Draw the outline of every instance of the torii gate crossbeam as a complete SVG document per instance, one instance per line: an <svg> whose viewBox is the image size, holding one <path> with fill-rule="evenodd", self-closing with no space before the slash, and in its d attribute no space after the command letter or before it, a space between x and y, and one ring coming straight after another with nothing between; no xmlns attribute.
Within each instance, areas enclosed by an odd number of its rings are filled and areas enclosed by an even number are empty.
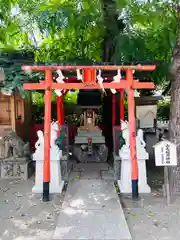
<svg viewBox="0 0 180 240"><path fill-rule="evenodd" d="M120 66L114 65L110 66L104 65L98 66L23 66L22 69L26 71L41 71L45 72L45 80L38 83L24 83L24 90L45 90L45 107L44 130L44 162L43 185L43 201L49 201L49 194L50 172L50 143L51 121L51 105L52 89L99 89L102 87L96 81L96 70L121 70L126 72L126 79L122 79L117 83L112 82L110 83L103 83L103 88L108 89L123 89L127 90L128 96L128 118L130 129L130 149L132 165L132 172L131 176L132 180L132 198L137 199L139 195L138 188L138 165L136 151L136 131L135 116L134 112L135 108L134 95L134 89L150 89L154 88L154 83L150 82L139 82L133 78L133 71L151 71L155 70L156 66L152 65L148 66L143 66L139 65L135 66ZM83 81L78 83L54 83L53 81L52 72L58 70L58 69L66 71L74 70L78 69L82 69L83 73Z"/></svg>

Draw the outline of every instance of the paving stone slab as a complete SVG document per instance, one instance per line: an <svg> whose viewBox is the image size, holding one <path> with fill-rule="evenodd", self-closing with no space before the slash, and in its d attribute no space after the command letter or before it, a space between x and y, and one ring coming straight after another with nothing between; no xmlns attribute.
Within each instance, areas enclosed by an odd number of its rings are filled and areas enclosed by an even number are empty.
<svg viewBox="0 0 180 240"><path fill-rule="evenodd" d="M90 179L88 180L82 179L81 181L77 180L68 185L68 191L66 194L66 200L63 205L65 207L69 207L79 209L97 209L101 210L103 206L103 208L111 209L118 208L119 206L119 200L115 191L114 184L115 183L103 180Z"/></svg>
<svg viewBox="0 0 180 240"><path fill-rule="evenodd" d="M109 171L101 171L101 178L107 180L115 180L114 173L115 172L111 171L107 170Z"/></svg>
<svg viewBox="0 0 180 240"><path fill-rule="evenodd" d="M100 179L101 177L100 171L97 171L93 172L90 170L85 170L87 171L82 171L81 174L81 179Z"/></svg>
<svg viewBox="0 0 180 240"><path fill-rule="evenodd" d="M132 239L125 219L124 214L115 189L113 182L102 180L98 180L92 179L88 180L82 179L78 180L70 183L68 187L67 191L58 221L57 226L52 239L65 239L63 240L72 239L87 239L120 240L130 240Z"/></svg>
<svg viewBox="0 0 180 240"><path fill-rule="evenodd" d="M102 210L102 208L109 210L115 209L119 207L119 200L116 195L114 186L113 182L106 182L103 180L97 180L93 179L86 180L82 179L82 181L75 181L69 185L69 187L68 191L66 195L66 200L63 205L63 207L69 207L75 209L91 209ZM83 190L83 195L82 192L82 188Z"/></svg>
<svg viewBox="0 0 180 240"><path fill-rule="evenodd" d="M129 240L131 239L124 216L119 210L117 215L117 209L108 212L97 210L75 210L68 208L61 213L61 219L59 219L58 225L52 239L93 239L91 238L98 239L115 239L113 240L120 239L125 239Z"/></svg>
<svg viewBox="0 0 180 240"><path fill-rule="evenodd" d="M78 163L80 164L76 164L75 168L74 166L74 171L100 171L104 170L104 171L109 169L109 165L106 163Z"/></svg>
<svg viewBox="0 0 180 240"><path fill-rule="evenodd" d="M69 181L76 180L74 179L79 179L81 175L81 172L80 171L74 172L74 171L70 173L69 176Z"/></svg>

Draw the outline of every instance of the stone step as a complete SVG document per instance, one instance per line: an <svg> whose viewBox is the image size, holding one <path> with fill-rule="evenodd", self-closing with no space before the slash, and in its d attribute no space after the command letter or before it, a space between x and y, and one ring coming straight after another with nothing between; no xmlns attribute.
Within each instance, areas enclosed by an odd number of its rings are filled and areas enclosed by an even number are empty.
<svg viewBox="0 0 180 240"><path fill-rule="evenodd" d="M76 136L75 139L75 144L88 144L88 140L89 142L88 137L90 136ZM92 136L92 143L95 144L105 144L105 137L101 136Z"/></svg>

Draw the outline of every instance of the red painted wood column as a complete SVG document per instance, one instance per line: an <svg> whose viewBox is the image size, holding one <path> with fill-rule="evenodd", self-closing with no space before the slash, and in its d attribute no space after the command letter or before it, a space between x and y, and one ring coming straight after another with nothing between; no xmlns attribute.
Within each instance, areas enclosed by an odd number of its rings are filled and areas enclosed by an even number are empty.
<svg viewBox="0 0 180 240"><path fill-rule="evenodd" d="M56 97L57 109L57 120L59 125L63 125L64 123L64 96L58 96Z"/></svg>
<svg viewBox="0 0 180 240"><path fill-rule="evenodd" d="M59 98L61 98L61 125L64 125L65 120L64 117L64 96L63 95Z"/></svg>
<svg viewBox="0 0 180 240"><path fill-rule="evenodd" d="M124 120L124 89L121 89L120 92L120 120Z"/></svg>
<svg viewBox="0 0 180 240"><path fill-rule="evenodd" d="M61 130L62 126L63 124L64 126L64 96L62 95L63 96L58 96L56 97L57 109L57 118L59 129L58 134L57 132L57 137L61 136L60 135Z"/></svg>
<svg viewBox="0 0 180 240"><path fill-rule="evenodd" d="M134 111L135 109L134 90L132 87L133 81L133 71L132 69L128 69L127 72L128 90L128 117L129 125L130 143L130 153L132 165L131 163L132 170L131 168L132 186L132 198L134 199L138 199L139 195L138 186L138 166L136 150L136 128L135 115Z"/></svg>
<svg viewBox="0 0 180 240"><path fill-rule="evenodd" d="M51 89L52 81L52 74L51 70L46 70L45 73L45 93L44 97L45 107L44 128L44 159L43 178L43 201L49 201L49 192L50 174L50 142L51 124L51 106L52 88Z"/></svg>
<svg viewBox="0 0 180 240"><path fill-rule="evenodd" d="M59 96L56 97L57 111L57 119L59 126L61 122L61 97Z"/></svg>
<svg viewBox="0 0 180 240"><path fill-rule="evenodd" d="M116 95L114 94L112 94L112 126L115 126L116 122Z"/></svg>

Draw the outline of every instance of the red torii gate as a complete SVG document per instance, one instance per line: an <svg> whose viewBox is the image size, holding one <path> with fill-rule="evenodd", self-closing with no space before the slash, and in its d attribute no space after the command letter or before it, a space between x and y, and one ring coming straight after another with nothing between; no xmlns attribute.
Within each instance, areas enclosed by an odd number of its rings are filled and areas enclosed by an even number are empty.
<svg viewBox="0 0 180 240"><path fill-rule="evenodd" d="M104 82L103 85L104 89L118 89L127 90L128 96L128 118L130 129L130 149L132 165L132 198L137 199L139 195L138 188L138 166L136 152L136 127L134 109L135 111L134 93L134 89L150 89L154 88L154 83L150 82L139 82L133 78L134 71L151 71L155 70L156 66L152 65L148 66L143 66L139 65L135 66L119 66L115 65L109 66L106 65L102 66L23 66L21 70L30 71L41 71L45 72L45 80L38 83L24 83L24 90L45 90L45 99L44 97L45 105L44 132L44 161L43 184L43 201L49 201L49 194L50 172L50 143L51 121L51 105L52 89L66 89L64 90L72 89L101 89L101 85L97 83L96 78L96 70L121 70L126 72L126 79L121 79L119 83L109 82L111 83ZM58 70L74 70L81 69L83 72L83 81L74 83L54 83L53 81L52 72ZM59 123L61 123L64 121L61 117L62 111L61 113L59 109L58 115ZM60 97L58 105L62 104ZM122 99L120 104L122 105Z"/></svg>

